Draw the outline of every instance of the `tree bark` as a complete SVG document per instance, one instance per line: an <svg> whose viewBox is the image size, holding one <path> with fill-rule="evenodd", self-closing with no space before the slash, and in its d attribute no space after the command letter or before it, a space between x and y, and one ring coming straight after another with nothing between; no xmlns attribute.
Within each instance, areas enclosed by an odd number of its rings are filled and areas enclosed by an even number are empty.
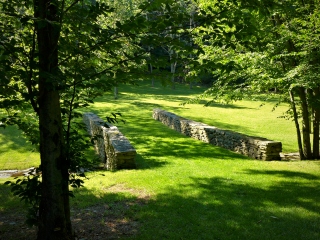
<svg viewBox="0 0 320 240"><path fill-rule="evenodd" d="M172 75L171 74L172 89L175 89L175 76L176 66L176 62L172 63L171 64L171 73Z"/></svg>
<svg viewBox="0 0 320 240"><path fill-rule="evenodd" d="M154 87L154 83L153 70L153 66L150 62L149 66L149 70L151 75L151 86Z"/></svg>
<svg viewBox="0 0 320 240"><path fill-rule="evenodd" d="M151 77L151 86L154 87L154 83L153 70L153 66L151 62L150 64L149 62L148 67ZM148 46L148 50L150 55L150 60L152 59L151 48L152 47ZM146 15L146 17L148 21L148 17Z"/></svg>
<svg viewBox="0 0 320 240"><path fill-rule="evenodd" d="M39 112L40 144L40 151L42 178L41 188L42 192L39 209L39 213L38 240L65 240L74 239L72 233L70 217L69 196L68 181L69 177L68 170L68 164L65 154L65 148L60 107L60 98L58 89L59 85L58 72L58 41L60 33L60 27L51 23L59 24L59 1L39 0L34 2L35 8L35 16L39 19L36 23L38 48L39 50L39 98L38 96Z"/></svg>
<svg viewBox="0 0 320 240"><path fill-rule="evenodd" d="M299 123L298 119L298 115L297 113L295 101L294 96L292 88L291 90L289 90L290 99L291 103L291 107L293 111L294 120L296 128L297 136L298 145L300 158L301 160L305 159L305 156L303 150L301 136Z"/></svg>
<svg viewBox="0 0 320 240"><path fill-rule="evenodd" d="M309 110L308 106L306 90L304 87L299 87L299 95L301 103L302 117L302 128L303 140L303 144L304 154L307 159L311 159L312 157L311 147L310 134L309 114Z"/></svg>
<svg viewBox="0 0 320 240"><path fill-rule="evenodd" d="M317 103L314 103L313 110L313 158L315 159L319 159L319 137L320 131L319 127L320 123L320 109ZM315 100L316 101L319 99L320 95L320 91L319 87L318 87L314 89L313 93L313 97Z"/></svg>
<svg viewBox="0 0 320 240"><path fill-rule="evenodd" d="M118 87L114 87L114 99L118 99Z"/></svg>
<svg viewBox="0 0 320 240"><path fill-rule="evenodd" d="M39 210L39 221L38 240L46 239L50 240L59 239L71 239L72 233L70 218L70 214L68 194L68 174L64 152L64 148L61 117L60 110L59 95L57 91L50 91L42 89L41 93L45 94L41 99L39 114L40 136L40 152L41 160L42 182L41 186L42 192L41 200ZM43 85L43 81L41 81L41 85Z"/></svg>

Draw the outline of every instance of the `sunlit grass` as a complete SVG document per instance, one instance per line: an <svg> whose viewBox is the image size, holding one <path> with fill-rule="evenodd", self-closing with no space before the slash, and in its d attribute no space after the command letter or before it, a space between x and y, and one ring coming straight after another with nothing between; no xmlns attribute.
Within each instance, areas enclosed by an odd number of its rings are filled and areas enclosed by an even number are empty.
<svg viewBox="0 0 320 240"><path fill-rule="evenodd" d="M39 166L39 154L34 148L22 135L20 131L13 126L8 126L4 129L0 128L0 170L13 169L26 169L32 167Z"/></svg>
<svg viewBox="0 0 320 240"><path fill-rule="evenodd" d="M73 190L76 197L71 202L72 208L85 208L96 205L108 205L110 212L116 211L117 203L123 201L130 202L141 198L145 203L122 209L128 219L139 222L136 235L127 239L226 239L277 240L298 239L309 240L320 239L320 161L257 161L231 152L227 150L206 144L184 136L170 129L159 122L152 119L152 108L161 108L185 117L223 128L284 142L285 151L296 151L294 129L290 122L278 118L286 108L282 106L273 113L271 102L260 109L260 102L246 101L224 106L216 105L209 107L193 104L181 107L180 103L200 93L202 89L191 90L183 86L175 90L158 86L154 88L147 85L141 87L124 86L119 88L119 100L114 100L111 94L98 99L97 103L85 111L93 111L103 119L112 112L121 112L127 123L117 125L137 150L137 170L122 170L113 172L103 171L89 172L83 188ZM19 202L10 195L8 187L2 184L5 180L0 180L0 211L13 211L16 207L21 209Z"/></svg>
<svg viewBox="0 0 320 240"><path fill-rule="evenodd" d="M276 108L274 108L276 102L272 101L266 102L245 100L226 105L218 104L213 104L207 107L204 106L205 101L199 104L194 104L180 105L184 102L193 98L205 90L199 87L190 90L187 86L179 85L179 89L173 90L169 87L164 87L157 85L153 88L143 83L143 86L124 86L119 88L119 99L115 100L111 97L107 98L105 97L98 100L93 109L103 117L111 111L119 111L123 113L128 121L138 125L141 120L139 117L151 117L153 108L161 108L165 110L173 112L178 115L186 118L201 122L224 129L232 130L238 132L248 135L262 137L277 141L281 141L283 145L283 152L298 152L295 128L293 121L284 119L283 115L289 107L285 104L281 104Z"/></svg>
<svg viewBox="0 0 320 240"><path fill-rule="evenodd" d="M320 185L319 162L266 162L246 159L234 154L225 153L222 149L212 147L203 143L194 142L190 139L185 139L185 144L195 145L193 150L198 153L198 157L187 158L179 155L157 161L157 152L150 152L137 160L141 168L136 170L126 170L114 172L96 172L88 174L89 179L85 184L85 188L76 191L77 198L73 199L73 205L79 207L86 207L96 204L110 204L122 201L130 201L135 198L146 198L148 204L140 208L131 216L142 224L139 234L133 239L264 239L319 239L318 226L320 222L320 195L318 189ZM169 137L163 139L163 143L168 145L173 140ZM169 155L173 154L173 149L167 149ZM146 164L150 160L150 165Z"/></svg>
<svg viewBox="0 0 320 240"><path fill-rule="evenodd" d="M242 101L227 105L214 104L205 108L203 104L189 104L182 106L181 104L201 93L204 89L197 87L190 89L186 86L178 84L177 89L173 90L169 87L164 87L157 83L155 87L148 86L150 85L144 81L139 86L119 86L119 99L115 100L111 94L98 99L96 103L90 110L94 111L103 118L113 112L121 112L127 121L127 125L122 127L124 132L134 138L137 131L144 131L140 128L150 123L153 108L160 108L173 112L183 117L198 121L221 128L240 132L248 135L264 137L273 140L282 142L284 152L297 152L297 148L295 132L293 122L280 118L287 109L285 104L281 105L273 112L274 103L268 102L261 107L262 102L256 101ZM0 169L25 169L39 164L39 154L33 151L33 147L22 137L20 132L13 127L8 127L5 129L0 128ZM152 131L157 131L157 128L153 128Z"/></svg>

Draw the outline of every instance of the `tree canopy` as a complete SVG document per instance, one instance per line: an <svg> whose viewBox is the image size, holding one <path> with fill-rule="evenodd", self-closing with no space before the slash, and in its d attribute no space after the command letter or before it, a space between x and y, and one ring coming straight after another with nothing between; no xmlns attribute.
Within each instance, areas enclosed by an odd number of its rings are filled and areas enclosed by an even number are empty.
<svg viewBox="0 0 320 240"><path fill-rule="evenodd" d="M198 40L199 44L203 44L203 53L198 57L201 64L199 69L195 71L195 75L208 70L216 79L212 88L207 89L201 97L211 97L212 101L234 101L246 97L253 98L259 94L268 94L265 96L275 96L279 98L279 102L283 101L291 104L285 117L295 120L300 155L302 159L319 158L319 50L319 3L312 1L222 1L213 1L209 3L205 1L200 1L200 6L217 16L223 29L215 28L209 23L204 26ZM311 135L313 140L311 145Z"/></svg>

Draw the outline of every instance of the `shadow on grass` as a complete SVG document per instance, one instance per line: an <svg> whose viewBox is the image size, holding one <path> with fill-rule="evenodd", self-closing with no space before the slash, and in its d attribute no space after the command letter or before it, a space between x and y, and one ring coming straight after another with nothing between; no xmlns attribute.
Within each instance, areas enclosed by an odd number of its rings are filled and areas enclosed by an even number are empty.
<svg viewBox="0 0 320 240"><path fill-rule="evenodd" d="M166 164L167 166L167 161L160 160L153 157L154 156L146 155L144 153L144 155L137 153L136 158L135 156L136 165L137 169L142 169L159 168L164 167Z"/></svg>
<svg viewBox="0 0 320 240"><path fill-rule="evenodd" d="M318 179L318 177L298 172L278 171L284 179L267 188L259 187L253 184L236 181L229 178L214 177L210 178L189 178L188 182L166 188L165 192L157 195L148 200L144 201L143 205L139 204L131 208L126 205L119 207L118 202L136 203L137 198L124 193L115 193L110 189L105 189L105 193L95 196L87 189L82 189L77 193L79 201L88 202L94 201L99 204L107 205L106 213L117 215L120 211L129 219L134 219L140 224L135 239L237 239L267 240L272 239L282 240L293 239L310 240L319 239L320 209L320 195L316 194L320 186L319 182L302 183L298 184L292 180L298 180L302 178L306 180ZM264 173L256 172L257 177L263 177ZM279 174L275 170L273 174Z"/></svg>
<svg viewBox="0 0 320 240"><path fill-rule="evenodd" d="M198 102L197 103L209 108L212 107L217 108L234 109L254 109L252 108L246 107L233 104L226 104L218 103L214 102L209 104L210 105L205 106L206 103L207 105L207 101L203 100L201 100Z"/></svg>
<svg viewBox="0 0 320 240"><path fill-rule="evenodd" d="M101 185L98 192L83 188L76 191L76 198L72 200L73 214L81 223L80 225L83 230L93 234L97 232L101 236L111 230L119 232L118 236L125 236L129 239L209 239L229 239L268 240L272 239L281 240L293 239L298 240L309 240L320 239L319 225L320 221L320 197L319 190L320 186L319 177L292 171L249 171L241 177L254 174L259 179L268 176L270 181L275 174L283 178L267 187L263 187L250 182L221 177L186 177L186 182L166 187L163 192L151 197L141 195L138 191L126 188L121 184L105 188ZM9 199L5 195L8 191L1 185L2 208L7 208ZM134 235L120 233L129 228ZM126 223L126 227L116 227L122 223ZM301 180L314 180L312 181L299 181Z"/></svg>
<svg viewBox="0 0 320 240"><path fill-rule="evenodd" d="M148 89L148 93L155 95L180 95L184 95L187 93L189 93L193 95L197 95L203 93L206 88L197 86L191 89L190 89L188 85L182 84L176 84L174 89L173 90L171 86L165 86L158 82L152 87L147 81L143 81L136 85L123 85L118 88L119 92L128 92L138 94L144 94L146 89Z"/></svg>
<svg viewBox="0 0 320 240"><path fill-rule="evenodd" d="M140 218L144 225L143 231L138 239L146 239L151 236L155 239L251 239L275 239L280 240L294 239L309 240L320 239L319 225L320 221L320 199L319 188L319 182L315 184L299 184L285 180L274 185L267 189L256 187L252 184L245 184L225 178L215 177L211 178L192 178L193 183L185 184L167 189L166 193L158 195L155 201L150 202L149 206L140 213ZM197 191L196 196L189 193ZM299 177L301 173L296 173Z"/></svg>
<svg viewBox="0 0 320 240"><path fill-rule="evenodd" d="M104 239L117 239L124 237L134 236L138 232L140 225L133 216L146 204L147 199L141 197L120 192L105 192L98 196L87 189L82 188L76 192L77 197L71 200L71 219L72 225L78 239L89 239L93 240ZM18 239L25 239L27 240L36 239L37 227L29 227L25 224L26 216L26 206L20 203L17 197L11 198L12 194L7 186L0 184L0 195L2 200L0 206L0 238L9 240ZM80 200L82 207L77 206Z"/></svg>
<svg viewBox="0 0 320 240"><path fill-rule="evenodd" d="M120 131L127 137L136 149L138 153L137 159L137 165L139 169L150 168L157 168L162 167L170 162L170 159L176 159L176 158L188 160L211 161L219 159L231 160L235 159L252 160L247 157L220 147L218 147L193 139L171 129L159 122L152 119L150 114L150 118L141 118L137 124L130 124L119 127ZM141 148L143 151L139 152Z"/></svg>
<svg viewBox="0 0 320 240"><path fill-rule="evenodd" d="M1 198L0 207L0 212L16 209L17 211L21 211L21 209L23 209L24 204L21 202L20 202L19 198L15 197L11 192L11 187L7 185L4 184L5 181L14 181L14 178L8 178L4 179L1 179L0 184L0 200Z"/></svg>
<svg viewBox="0 0 320 240"><path fill-rule="evenodd" d="M148 127L153 125L154 123L152 122L158 122L152 118L153 110L154 109L158 108L166 111L171 112L179 116L181 116L179 114L184 111L188 111L188 108L187 108L183 106L174 107L176 106L164 107L159 104L150 103L138 101L133 101L135 102L130 103L130 112L138 112L142 110L140 109L146 110L144 109L149 109L149 114L150 118L141 118L133 119L135 118L130 119L130 115L127 120L128 120L128 124L137 126L143 131L144 131L144 128L148 128ZM219 128L224 129L241 129L242 132L249 132L252 130L242 126L234 125L222 122L214 121L216 122L212 125L215 126L219 126ZM126 118L125 114L127 113L128 108L123 108L124 118ZM205 122L200 116L198 120L200 122ZM95 111L98 115L99 115L99 111ZM193 119L187 118L190 120L195 120Z"/></svg>
<svg viewBox="0 0 320 240"><path fill-rule="evenodd" d="M39 165L39 154L35 147L31 143L26 140L22 134L22 132L18 130L15 126L9 126L4 129L0 129L0 170L11 169L26 169L35 166Z"/></svg>
<svg viewBox="0 0 320 240"><path fill-rule="evenodd" d="M300 172L296 172L283 170L279 171L275 170L263 170L265 171L259 170L255 170L249 169L248 171L247 169L247 174L261 175L279 176L284 177L289 179L292 178L299 178L309 180L320 180L320 177L312 174Z"/></svg>
<svg viewBox="0 0 320 240"><path fill-rule="evenodd" d="M154 103L144 102L140 99L138 100L136 99L129 102L129 106L123 105L126 107L116 109L123 114L123 118L129 123L122 128L127 128L127 126L135 128L138 127L141 129L141 133L145 131L145 129L149 130L150 126L154 125L152 115L153 109L159 108L160 109L171 112L179 116L184 117L181 115L187 115L188 107L184 106L164 106L160 104ZM214 121L214 123L209 125L218 127L222 129L238 129L242 132L250 133L250 135L254 136L254 132L252 132L252 129L237 125L227 123L219 121ZM103 119L103 116L108 114L108 112L102 112L101 109L94 109L92 110L88 110L95 113ZM135 113L148 110L149 110L149 118L143 118L144 114L140 117ZM192 120L200 122L206 122L204 117L202 119L200 115L197 120L186 117L186 119ZM157 131L157 128L153 128L154 131ZM121 125L117 126L121 128ZM153 133L151 130L149 133Z"/></svg>
<svg viewBox="0 0 320 240"><path fill-rule="evenodd" d="M141 101L135 101L131 102L132 107L137 108L142 108L140 107L152 109L157 108L161 108L161 109L169 111L168 109L162 109L165 108L170 108L170 111L179 110L186 110L188 109L188 105L179 105L178 107L170 106L171 107L164 106L160 104L149 103ZM251 109L253 108L244 107L228 104L229 105L219 104L214 104L211 106L203 106L204 108L213 107L228 108L232 108L237 109L235 108L242 109ZM163 100L175 102L173 101L180 102L169 98L166 98Z"/></svg>
<svg viewBox="0 0 320 240"><path fill-rule="evenodd" d="M127 88L123 90L125 92L118 94L118 98L116 100L109 96L109 100L115 103L122 101L132 101L133 104L145 104L142 99L145 97L148 99L152 99L165 101L176 102L183 108L187 109L189 105L184 103L189 102L193 95L198 94L191 91L184 90L178 91L172 90L168 92L164 92L160 88L158 92L154 89L148 90L148 93L145 93L145 88L141 87L143 91L134 91L131 89L128 90ZM203 100L198 100L194 103L204 106L202 107L213 108L238 109L252 109L252 108L231 104L211 103L207 106L204 105L209 101ZM94 102L105 102L106 100L105 95L104 98L97 98ZM188 97L188 91L191 94ZM137 86L136 90L139 88Z"/></svg>
<svg viewBox="0 0 320 240"><path fill-rule="evenodd" d="M148 101L152 99L159 100L174 102L177 102L178 104L182 104L187 101L190 100L190 97L178 95L156 95L149 92L146 94L139 94L135 93L134 95L124 93L120 93L119 92L117 100L109 96L108 98L99 98L95 99L95 103L101 103L106 102L106 100L115 104L119 102L123 103L124 102L131 102L131 103L135 102L139 102L143 103L143 98L149 99L148 100Z"/></svg>
<svg viewBox="0 0 320 240"><path fill-rule="evenodd" d="M136 161L138 170L139 169L161 168L169 163L166 159L174 159L178 157L186 160L191 159L195 159L203 161L212 161L216 159L239 159L248 160L247 157L237 154L222 148L216 147L188 137L167 127L160 122L153 119L152 116L152 108L161 107L160 105L140 102L134 102L130 105L130 109L125 108L123 116L126 121L126 124L117 124L117 126L121 132L128 138L130 142L137 151ZM92 109L99 117L104 118L102 117L108 113ZM140 116L138 115L139 111L144 111ZM145 113L146 109L150 109L148 114Z"/></svg>
<svg viewBox="0 0 320 240"><path fill-rule="evenodd" d="M33 150L33 146L23 137L22 132L18 130L15 126L8 126L4 129L0 127L0 136L1 134L0 141L0 150L0 154L4 152L8 149L14 150L18 152L24 153L28 151L32 151ZM2 146L7 146L5 147Z"/></svg>
<svg viewBox="0 0 320 240"><path fill-rule="evenodd" d="M154 168L161 167L167 164L163 159L175 159L176 157L188 159L195 159L203 161L212 161L216 159L238 159L249 160L249 158L222 148L218 147L193 139L171 129L159 122L154 120L150 118L151 119L140 119L139 124L132 124L128 125L124 128L120 127L120 131L128 138L137 151L138 155L136 160L139 168ZM143 149L143 152L139 152L139 149Z"/></svg>

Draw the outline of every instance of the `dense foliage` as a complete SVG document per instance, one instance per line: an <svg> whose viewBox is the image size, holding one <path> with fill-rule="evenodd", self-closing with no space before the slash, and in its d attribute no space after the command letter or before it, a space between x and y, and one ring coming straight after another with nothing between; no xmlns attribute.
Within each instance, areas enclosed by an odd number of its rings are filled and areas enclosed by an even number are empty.
<svg viewBox="0 0 320 240"><path fill-rule="evenodd" d="M197 43L203 46L204 53L199 56L200 66L193 74L200 74L207 71L216 77L212 88L208 89L201 97L211 97L212 101L232 101L241 99L245 97L254 97L258 94L276 95L280 101L290 102L290 107L285 116L295 121L300 155L302 159L319 158L319 86L319 3L312 1L213 1L200 1L200 7L214 16L219 16L220 25L225 29L212 28L212 24L208 23L202 28L202 33L197 39ZM314 139L311 145L311 135Z"/></svg>

